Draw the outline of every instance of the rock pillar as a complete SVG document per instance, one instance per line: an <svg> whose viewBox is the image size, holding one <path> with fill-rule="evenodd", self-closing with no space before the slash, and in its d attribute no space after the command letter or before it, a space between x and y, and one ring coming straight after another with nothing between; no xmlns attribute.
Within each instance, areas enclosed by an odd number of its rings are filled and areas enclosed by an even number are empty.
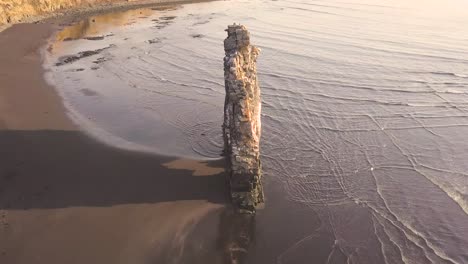
<svg viewBox="0 0 468 264"><path fill-rule="evenodd" d="M223 133L224 139L224 149L228 162L228 180L232 201L235 208L242 212L253 213L264 201L261 180L262 173L259 148L261 129L261 105L260 90L257 79L256 60L260 50L254 46L250 45L250 34L243 25L229 25L227 30L228 36L224 42L225 55L224 60L224 71L226 95L225 99Z"/></svg>

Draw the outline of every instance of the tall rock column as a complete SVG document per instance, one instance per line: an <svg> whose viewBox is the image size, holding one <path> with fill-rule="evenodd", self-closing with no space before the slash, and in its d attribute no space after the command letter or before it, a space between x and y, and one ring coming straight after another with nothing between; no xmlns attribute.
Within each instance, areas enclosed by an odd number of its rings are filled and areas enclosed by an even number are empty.
<svg viewBox="0 0 468 264"><path fill-rule="evenodd" d="M225 55L224 60L224 71L226 95L225 99L223 133L224 139L224 149L228 162L228 179L232 201L237 210L247 213L252 213L264 202L261 180L262 173L259 148L261 129L261 105L260 90L257 79L256 60L260 51L257 47L250 45L250 35L244 25L228 25L227 31L228 35L224 42Z"/></svg>

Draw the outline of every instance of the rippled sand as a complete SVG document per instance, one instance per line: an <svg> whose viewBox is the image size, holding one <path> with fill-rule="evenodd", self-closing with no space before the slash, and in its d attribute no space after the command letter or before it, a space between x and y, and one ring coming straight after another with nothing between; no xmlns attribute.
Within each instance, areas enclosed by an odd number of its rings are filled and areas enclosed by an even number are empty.
<svg viewBox="0 0 468 264"><path fill-rule="evenodd" d="M207 159L218 158L222 148L221 131L224 90L222 62L222 42L226 25L236 21L247 25L252 33L252 41L263 49L258 65L263 96L263 133L262 152L266 185L267 208L259 213L254 231L255 241L249 252L251 263L303 263L304 258L331 263L468 263L468 162L468 4L463 1L371 1L359 0L331 1L274 1L227 1L186 5L163 10L145 9L91 18L65 29L51 44L46 57L49 81L57 86L74 118L92 134L111 144L169 155ZM78 59L59 66L55 64L78 54ZM310 214L318 215L320 222L308 221ZM100 51L89 56L79 56L83 51Z"/></svg>

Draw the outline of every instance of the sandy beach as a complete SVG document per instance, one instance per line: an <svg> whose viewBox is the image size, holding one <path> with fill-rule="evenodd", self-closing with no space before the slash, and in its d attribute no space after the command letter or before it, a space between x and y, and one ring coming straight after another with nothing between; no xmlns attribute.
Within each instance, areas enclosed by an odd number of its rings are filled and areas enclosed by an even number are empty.
<svg viewBox="0 0 468 264"><path fill-rule="evenodd" d="M413 1L359 0L331 1L285 0L186 1L116 1L98 0L99 5L63 10L58 3L78 3L59 0L54 7L60 10L40 17L19 14L13 21L20 19L28 24L15 24L0 32L0 264L122 263L143 264L229 264L380 263L468 264L467 214L468 92L467 3L456 0L423 4ZM262 99L260 152L266 204L253 215L232 213L227 193L222 131L225 90L223 59L227 26L235 22L248 26L253 44L262 50L258 58L258 75Z"/></svg>
<svg viewBox="0 0 468 264"><path fill-rule="evenodd" d="M2 162L0 184L0 262L20 264L39 263L50 264L59 263L233 263L234 258L244 264L252 247L251 258L257 263L269 263L292 244L303 239L303 232L315 232L321 224L315 213L286 201L281 189L274 186L268 187L269 203L256 217L232 214L227 204L224 160L195 160L131 151L110 146L95 139L71 120L60 96L44 79L41 55L50 37L74 21L79 21L82 17L67 17L31 24L17 24L0 33L0 49L10 51L0 53L0 158ZM325 250L293 256L299 261L312 257L319 260L325 260L332 240L322 233L321 243L314 246ZM287 227L287 232L277 233L277 226ZM285 208L289 208L287 214L282 213Z"/></svg>
<svg viewBox="0 0 468 264"><path fill-rule="evenodd" d="M207 214L222 207L225 202L224 195L223 161L199 161L165 157L128 151L105 145L87 136L68 118L60 97L44 80L40 52L49 37L61 27L65 19L33 24L18 24L0 33L0 50L7 51L0 54L0 263L129 263L172 263L162 260L159 253L164 251L166 256L173 261L177 258L177 253L183 249L187 235L196 223Z"/></svg>

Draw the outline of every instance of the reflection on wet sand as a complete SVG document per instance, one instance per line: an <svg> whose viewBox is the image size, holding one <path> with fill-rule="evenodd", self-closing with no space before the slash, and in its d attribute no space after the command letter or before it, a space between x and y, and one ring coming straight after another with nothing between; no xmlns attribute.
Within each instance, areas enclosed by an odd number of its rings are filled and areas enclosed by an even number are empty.
<svg viewBox="0 0 468 264"><path fill-rule="evenodd" d="M173 23L176 16L166 16L164 12L177 10L180 6L176 5L153 8L148 8L133 10L128 10L97 15L86 18L64 28L56 34L55 39L48 49L49 52L53 52L56 48L60 47L61 43L71 41L83 39L83 40L98 41L115 35L110 30L120 27L133 25L140 19L144 19L150 17L154 25L153 28L162 29ZM148 43L152 44L161 42L158 38L146 40ZM80 57L80 54L69 56L72 57ZM63 63L59 61L56 66L62 65Z"/></svg>
<svg viewBox="0 0 468 264"><path fill-rule="evenodd" d="M95 36L100 34L105 31L114 27L119 26L129 25L135 22L139 17L152 15L155 11L152 9L139 9L137 10L130 10L112 13L104 14L99 15L90 17L72 25L65 28L56 35L56 41L73 40L82 38L86 36Z"/></svg>
<svg viewBox="0 0 468 264"><path fill-rule="evenodd" d="M50 46L48 50L51 52L64 41L71 41L81 39L98 41L114 35L108 31L117 27L128 26L135 24L138 19L144 19L152 16L156 29L161 29L172 23L176 16L164 16L165 11L172 11L181 7L177 5L172 5L153 8L148 8L133 10L128 10L97 15L86 18L66 27L56 34L54 42Z"/></svg>
<svg viewBox="0 0 468 264"><path fill-rule="evenodd" d="M239 264L246 263L247 257L251 244L254 239L255 229L255 214L241 214L227 207L220 215L219 234L219 243L222 247L225 264Z"/></svg>
<svg viewBox="0 0 468 264"><path fill-rule="evenodd" d="M255 215L244 214L240 214L228 206L210 213L201 220L188 225L183 231L184 237L177 242L163 245L152 255L150 263L163 263L218 264L243 264L248 263L248 255L253 246L255 235Z"/></svg>

